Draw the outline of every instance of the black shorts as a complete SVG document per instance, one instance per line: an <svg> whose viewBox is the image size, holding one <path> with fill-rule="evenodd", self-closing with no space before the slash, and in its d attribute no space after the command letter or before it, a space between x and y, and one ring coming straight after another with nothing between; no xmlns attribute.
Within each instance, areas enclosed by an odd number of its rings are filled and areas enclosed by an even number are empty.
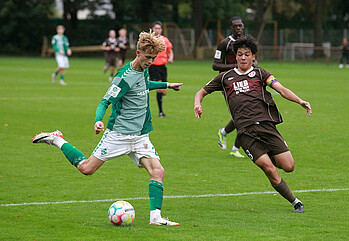
<svg viewBox="0 0 349 241"><path fill-rule="evenodd" d="M154 81L158 81L167 82L167 69L165 65L151 65L149 69L149 74L150 80Z"/></svg>
<svg viewBox="0 0 349 241"><path fill-rule="evenodd" d="M115 67L116 67L116 61L117 55L114 51L112 52L107 52L105 53L106 61L108 65L108 66Z"/></svg>
<svg viewBox="0 0 349 241"><path fill-rule="evenodd" d="M117 52L117 59L123 60L121 61L124 62L126 58L126 52L128 51L124 50L119 50L121 51Z"/></svg>
<svg viewBox="0 0 349 241"><path fill-rule="evenodd" d="M276 128L276 126L271 122L261 122L258 124L256 124L245 127L238 130L238 136L241 146L252 161L255 162L258 158L267 153L271 157L278 154L289 151L289 149L286 143Z"/></svg>

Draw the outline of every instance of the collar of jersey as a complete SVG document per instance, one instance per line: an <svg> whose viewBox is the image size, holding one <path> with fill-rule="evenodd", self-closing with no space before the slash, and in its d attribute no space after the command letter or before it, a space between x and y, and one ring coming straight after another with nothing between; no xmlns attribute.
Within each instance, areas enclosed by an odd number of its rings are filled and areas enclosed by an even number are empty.
<svg viewBox="0 0 349 241"><path fill-rule="evenodd" d="M252 71L254 68L252 65L251 68L245 72L243 73L239 72L237 68L234 68L234 71L239 75L245 75Z"/></svg>

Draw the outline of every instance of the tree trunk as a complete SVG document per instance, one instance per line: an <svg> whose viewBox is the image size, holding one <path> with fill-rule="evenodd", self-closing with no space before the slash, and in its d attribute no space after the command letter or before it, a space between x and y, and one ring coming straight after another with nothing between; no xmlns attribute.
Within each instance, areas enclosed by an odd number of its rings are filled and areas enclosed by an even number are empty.
<svg viewBox="0 0 349 241"><path fill-rule="evenodd" d="M152 4L153 6L152 2L154 1L150 0L142 0L141 3L141 9L142 13L140 17L141 17L143 23L144 22L149 22L151 21L152 13Z"/></svg>
<svg viewBox="0 0 349 241"><path fill-rule="evenodd" d="M323 39L322 32L322 18L325 11L326 6L325 5L325 0L318 0L314 2L316 3L313 19L313 26L314 40L314 44L315 48L314 53L313 57L315 58L324 56L324 51L321 49L315 49L322 46Z"/></svg>
<svg viewBox="0 0 349 241"><path fill-rule="evenodd" d="M195 40L195 49L201 33L202 31L203 24L202 21L202 7L201 0L192 0L193 18L194 22ZM197 51L194 51L195 55L196 54L195 52Z"/></svg>

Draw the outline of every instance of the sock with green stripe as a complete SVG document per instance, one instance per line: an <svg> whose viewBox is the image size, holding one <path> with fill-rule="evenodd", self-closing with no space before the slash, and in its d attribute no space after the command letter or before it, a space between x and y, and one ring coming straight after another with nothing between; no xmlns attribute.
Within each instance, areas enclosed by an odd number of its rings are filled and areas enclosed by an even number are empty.
<svg viewBox="0 0 349 241"><path fill-rule="evenodd" d="M163 184L159 182L154 180L150 180L149 183L149 191L150 207L150 211L158 209L161 210L162 206L163 194Z"/></svg>
<svg viewBox="0 0 349 241"><path fill-rule="evenodd" d="M79 150L73 146L69 143L64 143L61 147L61 149L66 157L70 163L76 167L77 167L80 162L85 160L87 159L83 153Z"/></svg>

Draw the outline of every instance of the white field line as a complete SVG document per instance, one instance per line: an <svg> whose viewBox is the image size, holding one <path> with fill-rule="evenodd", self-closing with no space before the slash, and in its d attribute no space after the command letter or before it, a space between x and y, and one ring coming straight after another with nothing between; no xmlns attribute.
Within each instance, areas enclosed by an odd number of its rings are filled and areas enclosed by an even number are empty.
<svg viewBox="0 0 349 241"><path fill-rule="evenodd" d="M119 200L143 200L150 199L147 197L135 197L133 198L122 198L114 199L92 200L75 200L56 202L42 202L20 203L0 204L0 208L2 206L18 206L39 205L50 205L59 204L80 203L84 203L107 202L113 202ZM193 198L212 197L216 197L239 196L251 195L270 194L277 194L277 192L273 191L268 191L266 192L247 192L243 193L221 194L213 194L193 195L189 195L169 196L165 196L163 197L167 199L184 198ZM298 190L292 191L295 193L322 192L328 192L345 191L349 191L349 188L343 188L341 189L318 189L302 190Z"/></svg>

